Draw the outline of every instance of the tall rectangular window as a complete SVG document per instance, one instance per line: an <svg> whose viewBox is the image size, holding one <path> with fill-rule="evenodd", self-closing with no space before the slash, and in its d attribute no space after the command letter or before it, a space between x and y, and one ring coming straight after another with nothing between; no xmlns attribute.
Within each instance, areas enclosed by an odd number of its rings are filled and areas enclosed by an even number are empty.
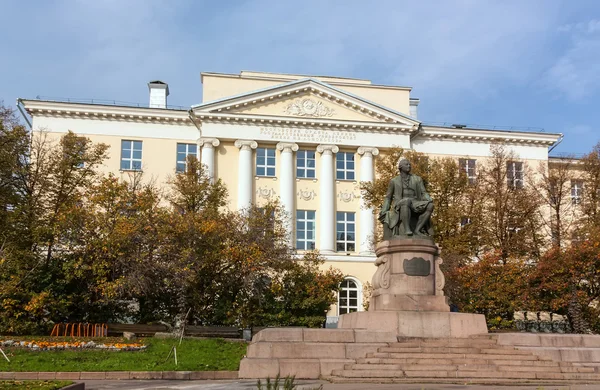
<svg viewBox="0 0 600 390"><path fill-rule="evenodd" d="M316 166L315 151L299 150L296 155L296 178L316 178Z"/></svg>
<svg viewBox="0 0 600 390"><path fill-rule="evenodd" d="M336 212L336 250L342 252L351 252L355 251L355 213L351 212Z"/></svg>
<svg viewBox="0 0 600 390"><path fill-rule="evenodd" d="M296 210L296 249L303 250L311 250L315 249L315 228L316 224L315 217L315 211L305 210Z"/></svg>
<svg viewBox="0 0 600 390"><path fill-rule="evenodd" d="M121 159L120 170L142 170L142 141L122 140L121 143Z"/></svg>
<svg viewBox="0 0 600 390"><path fill-rule="evenodd" d="M348 152L337 152L336 155L336 180L355 180L355 166L354 153Z"/></svg>
<svg viewBox="0 0 600 390"><path fill-rule="evenodd" d="M507 185L512 188L523 188L523 162L508 161L507 164Z"/></svg>
<svg viewBox="0 0 600 390"><path fill-rule="evenodd" d="M465 172L468 179L469 184L474 184L476 181L476 160L474 159L459 159L459 165L461 172Z"/></svg>
<svg viewBox="0 0 600 390"><path fill-rule="evenodd" d="M582 196L583 182L579 180L572 180L571 183L571 196L572 204L573 204L577 205L581 203Z"/></svg>
<svg viewBox="0 0 600 390"><path fill-rule="evenodd" d="M275 148L256 148L256 176L262 176L275 177Z"/></svg>
<svg viewBox="0 0 600 390"><path fill-rule="evenodd" d="M197 145L195 144L177 143L177 151L176 172L185 172L187 168L187 157L191 155L197 158Z"/></svg>

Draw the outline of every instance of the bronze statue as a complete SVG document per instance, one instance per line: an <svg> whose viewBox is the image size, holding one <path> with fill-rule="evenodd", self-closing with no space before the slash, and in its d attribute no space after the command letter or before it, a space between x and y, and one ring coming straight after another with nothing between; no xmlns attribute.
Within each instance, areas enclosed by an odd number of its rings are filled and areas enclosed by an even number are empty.
<svg viewBox="0 0 600 390"><path fill-rule="evenodd" d="M405 158L401 158L398 164L400 175L392 179L389 184L379 217L384 227L384 240L388 240L394 238L398 238L416 236L433 238L433 229L430 218L433 211L433 202L430 196L426 191L422 178L416 175L411 174L411 163Z"/></svg>

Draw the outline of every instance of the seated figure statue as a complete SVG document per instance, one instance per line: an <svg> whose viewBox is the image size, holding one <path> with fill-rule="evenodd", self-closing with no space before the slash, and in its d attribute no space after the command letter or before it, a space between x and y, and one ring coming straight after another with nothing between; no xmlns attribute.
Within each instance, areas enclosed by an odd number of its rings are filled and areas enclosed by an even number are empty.
<svg viewBox="0 0 600 390"><path fill-rule="evenodd" d="M400 175L392 179L389 184L379 217L379 220L383 223L384 231L384 240L388 240L394 238L409 237L414 236L429 237L433 237L433 230L430 218L433 211L433 202L430 196L426 191L422 178L416 175L411 174L411 163L405 158L401 158L398 164Z"/></svg>

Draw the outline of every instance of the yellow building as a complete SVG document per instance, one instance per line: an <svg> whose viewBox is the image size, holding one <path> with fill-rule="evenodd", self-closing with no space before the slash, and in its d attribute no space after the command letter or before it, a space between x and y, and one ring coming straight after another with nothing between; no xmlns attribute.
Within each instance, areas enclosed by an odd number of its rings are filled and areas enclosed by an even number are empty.
<svg viewBox="0 0 600 390"><path fill-rule="evenodd" d="M109 157L102 169L115 173L140 170L160 183L177 171L184 170L187 154L197 155L207 167L211 177L222 179L230 191L230 208L241 208L278 198L293 219L290 223L290 243L299 251L318 248L329 264L347 274L337 307L330 311L330 321L335 322L338 315L349 311L362 310L362 292L364 283L370 281L375 269L373 251L370 244L375 225L374 213L361 205L359 182L374 180L374 158L394 145L435 156L453 156L469 160L464 165L468 175L474 177L478 162L490 156L490 145L498 141L506 144L521 158L513 166L514 178L523 177L523 163L548 165L548 151L562 138L561 134L477 129L460 126L429 126L420 122L417 113L419 100L410 97L410 87L376 85L367 80L344 78L248 72L237 74L202 73L203 103L186 108L167 107L168 85L160 81L149 82L150 100L147 107L101 102L74 102L39 100L20 100L33 119L31 127L58 136L70 131L110 145Z"/></svg>

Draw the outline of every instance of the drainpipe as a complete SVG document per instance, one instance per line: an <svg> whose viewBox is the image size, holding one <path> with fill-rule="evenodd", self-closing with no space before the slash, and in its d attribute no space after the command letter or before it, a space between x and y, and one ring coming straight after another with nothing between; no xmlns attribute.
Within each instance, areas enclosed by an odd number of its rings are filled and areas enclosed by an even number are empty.
<svg viewBox="0 0 600 390"><path fill-rule="evenodd" d="M553 145L549 148L548 153L549 153L557 146L563 141L564 137L564 136L561 132L559 140Z"/></svg>
<svg viewBox="0 0 600 390"><path fill-rule="evenodd" d="M32 124L23 108L22 103L22 99L20 98L18 98L16 104L17 107L23 117L25 121L29 127L30 131L32 128Z"/></svg>
<svg viewBox="0 0 600 390"><path fill-rule="evenodd" d="M417 129L412 135L411 133L410 138L411 142L415 137L419 135L419 134L422 130L422 125L420 122Z"/></svg>
<svg viewBox="0 0 600 390"><path fill-rule="evenodd" d="M190 119L194 124L198 130L199 134L199 138L201 138L202 137L201 124L198 123L192 108L191 110L188 110L188 114Z"/></svg>

